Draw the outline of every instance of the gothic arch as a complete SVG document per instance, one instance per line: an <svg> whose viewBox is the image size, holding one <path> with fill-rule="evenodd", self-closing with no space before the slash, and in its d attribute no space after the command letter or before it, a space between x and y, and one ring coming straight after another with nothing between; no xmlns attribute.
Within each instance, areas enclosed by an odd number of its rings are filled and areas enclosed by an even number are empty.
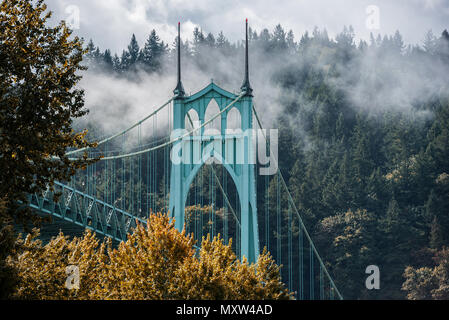
<svg viewBox="0 0 449 320"><path fill-rule="evenodd" d="M216 100L212 98L205 109L204 122L205 123L211 119L215 116L220 113L220 108ZM216 131L221 132L221 116L218 116L208 124L204 126L204 131Z"/></svg>
<svg viewBox="0 0 449 320"><path fill-rule="evenodd" d="M213 156L211 155L201 163L196 165L195 166L192 170L188 176L185 181L184 190L187 190L184 195L183 202L185 206L186 200L187 202L188 191L190 188L192 183L197 175L199 171L206 163L209 158L214 158L222 165L223 165L231 177L236 187L239 199L241 199L241 186L240 186L238 177L236 173L231 167L230 165L225 163L220 155L215 155Z"/></svg>
<svg viewBox="0 0 449 320"><path fill-rule="evenodd" d="M196 110L193 108L186 112L185 119L185 129L189 132L200 127L201 125L200 121L199 116ZM193 124L192 126L191 122L192 120Z"/></svg>
<svg viewBox="0 0 449 320"><path fill-rule="evenodd" d="M237 107L233 107L232 109L227 112L226 121L226 128L229 129L241 129L242 127L241 113L240 112Z"/></svg>

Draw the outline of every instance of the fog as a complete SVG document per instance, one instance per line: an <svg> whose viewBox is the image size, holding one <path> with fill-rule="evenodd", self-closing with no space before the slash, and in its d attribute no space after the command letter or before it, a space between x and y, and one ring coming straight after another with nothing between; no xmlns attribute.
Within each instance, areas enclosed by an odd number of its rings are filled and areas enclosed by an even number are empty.
<svg viewBox="0 0 449 320"><path fill-rule="evenodd" d="M375 116L387 111L406 113L417 119L426 119L432 116L431 112L419 110L419 105L440 95L446 89L449 82L449 73L445 64L441 60L431 58L416 47L414 51L404 46L402 54L382 47L357 50L357 55L343 64L340 54L345 51L338 49L337 42L331 39L331 44L326 46L312 45L294 52L268 52L259 44L250 42L250 82L254 92L254 102L265 128L276 128L276 120L288 104L300 104L304 110L317 108L316 101L310 101L298 87L297 83L302 81L300 75L310 68L326 74L325 81L332 89L344 93L354 111L363 111ZM149 74L142 70L127 76L100 70L94 67L84 72L80 87L85 90L85 107L90 110L89 115L77 123L85 126L86 121L93 123L105 135L109 135L129 127L154 111L171 97L176 84L176 61L171 52L163 62L162 73ZM192 94L206 86L212 81L224 89L238 94L244 77L244 47L239 41L229 55L220 50L205 48L199 59L187 58L183 52L182 65L182 81L187 95ZM159 113L154 123L147 123L142 129L142 136L153 135L155 130L160 134L169 135L167 124L171 111L167 108ZM295 118L289 118L293 127L297 127L298 133L307 139L300 124L301 114L297 114ZM296 83L292 89L287 86L281 86L279 79L288 74ZM357 47L358 41L354 40L352 45ZM316 37L324 35L322 30Z"/></svg>

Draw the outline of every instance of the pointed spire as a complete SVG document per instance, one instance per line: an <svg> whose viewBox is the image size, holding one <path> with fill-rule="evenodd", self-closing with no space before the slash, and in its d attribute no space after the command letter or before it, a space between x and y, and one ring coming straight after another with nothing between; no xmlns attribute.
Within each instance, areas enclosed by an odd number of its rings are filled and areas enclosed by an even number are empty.
<svg viewBox="0 0 449 320"><path fill-rule="evenodd" d="M250 85L249 80L249 66L248 59L249 61L248 48L248 19L246 19L246 33L245 52L245 76L244 81L241 87L241 90L246 92L246 94L251 96L253 91Z"/></svg>
<svg viewBox="0 0 449 320"><path fill-rule="evenodd" d="M177 51L178 55L177 60L177 85L173 93L179 97L185 96L185 92L181 81L181 47L180 28L180 22L178 22L178 34Z"/></svg>

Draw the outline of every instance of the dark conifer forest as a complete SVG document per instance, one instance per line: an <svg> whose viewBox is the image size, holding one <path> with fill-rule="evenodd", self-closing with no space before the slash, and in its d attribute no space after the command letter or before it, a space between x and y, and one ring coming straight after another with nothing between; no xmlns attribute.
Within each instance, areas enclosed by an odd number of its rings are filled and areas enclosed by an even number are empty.
<svg viewBox="0 0 449 320"><path fill-rule="evenodd" d="M437 34L423 31L423 43L406 45L400 34L372 36L369 41L356 40L355 32L350 26L331 39L325 30L316 29L298 36L278 25L274 30L250 31L250 67L256 107L263 111L263 121L271 127L279 129L279 155L280 169L287 181L297 207L339 288L346 299L448 299L449 216L449 34L446 30ZM164 43L153 29L144 43L139 43L134 35L122 53L113 53L107 48L98 48L91 39L88 45L87 64L90 72L100 73L109 79L125 79L133 83L144 82L148 74L162 78L175 76L176 50L174 43ZM226 88L238 88L243 77L243 42L231 43L222 32L216 35L195 29L192 41L182 41L183 75L184 86L200 87L208 83L195 83L195 73L204 74ZM381 290L367 290L365 286L365 268L369 265L378 265L381 273ZM95 106L90 105L91 112L95 113Z"/></svg>

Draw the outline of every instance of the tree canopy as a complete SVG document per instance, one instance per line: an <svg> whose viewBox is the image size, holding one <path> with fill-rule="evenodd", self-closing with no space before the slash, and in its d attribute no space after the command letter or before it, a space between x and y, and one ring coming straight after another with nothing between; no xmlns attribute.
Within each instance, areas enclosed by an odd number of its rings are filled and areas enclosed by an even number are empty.
<svg viewBox="0 0 449 320"><path fill-rule="evenodd" d="M19 282L12 297L16 299L127 299L139 300L146 299L220 299L289 299L293 297L281 282L279 268L269 253L265 251L261 254L256 264L250 264L245 260L239 261L231 248L231 243L227 244L219 236L203 239L199 253L195 254L193 237L177 230L169 217L161 214L150 215L146 227L140 223L126 242L122 242L115 249L108 240L101 243L89 229L82 237L70 239L61 233L44 246L38 238L38 229L24 239L19 236L17 246L22 248L21 254L8 259L8 265L17 270ZM69 290L65 285L67 276L65 268L70 265L76 265L79 269L80 280L78 289Z"/></svg>
<svg viewBox="0 0 449 320"><path fill-rule="evenodd" d="M47 22L51 15L46 9L46 5L40 0L35 3L23 0L2 0L0 7L0 162L0 197L6 201L8 210L14 217L20 217L24 215L25 210L19 210L20 203L27 201L27 195L46 189L55 180L67 180L77 169L86 164L86 161L71 161L65 155L67 148L77 148L91 145L84 140L85 132L75 133L72 127L73 119L85 115L83 91L75 86L81 78L78 72L85 69L81 64L85 50L80 39L76 37L71 38L71 32L63 22L55 27L49 27Z"/></svg>
<svg viewBox="0 0 449 320"><path fill-rule="evenodd" d="M13 223L20 223L27 226L30 221L36 222L41 220L23 205L28 199L28 195L50 188L55 180L64 181L74 174L75 170L91 162L84 159L71 162L65 154L68 148L77 148L94 145L85 140L85 132L75 132L72 127L73 119L81 117L88 112L84 108L84 91L76 87L81 78L79 72L86 69L81 64L85 50L81 39L71 36L71 32L63 22L54 27L47 26L51 15L43 1L9 0L2 0L0 4L0 195L0 278L1 296L8 294L14 279L10 271L5 265L5 257L12 251Z"/></svg>

